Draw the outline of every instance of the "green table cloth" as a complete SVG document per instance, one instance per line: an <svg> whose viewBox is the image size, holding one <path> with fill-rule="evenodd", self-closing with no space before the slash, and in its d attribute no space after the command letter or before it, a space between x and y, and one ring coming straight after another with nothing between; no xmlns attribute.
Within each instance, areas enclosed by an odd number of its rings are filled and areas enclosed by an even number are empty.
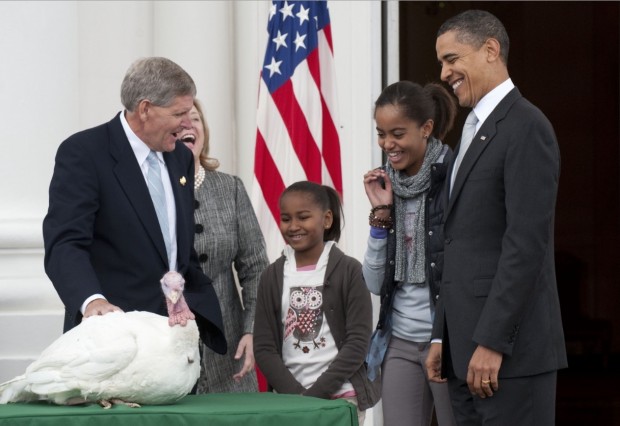
<svg viewBox="0 0 620 426"><path fill-rule="evenodd" d="M106 410L97 405L71 406L58 406L43 402L0 405L0 426L7 426L148 426L229 426L233 425L254 426L358 426L356 407L342 399L326 400L316 398L265 392L261 393L212 394L187 396L176 404L163 406L144 406L140 408L134 408L118 405Z"/></svg>

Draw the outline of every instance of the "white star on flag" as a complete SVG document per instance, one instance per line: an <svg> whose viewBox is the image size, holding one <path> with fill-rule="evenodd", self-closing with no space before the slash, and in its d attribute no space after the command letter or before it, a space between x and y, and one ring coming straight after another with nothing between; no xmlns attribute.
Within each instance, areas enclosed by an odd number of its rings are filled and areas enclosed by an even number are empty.
<svg viewBox="0 0 620 426"><path fill-rule="evenodd" d="M295 39L294 42L294 43L296 47L295 50L296 51L301 47L306 48L304 41L306 37L306 35L300 35L298 31Z"/></svg>
<svg viewBox="0 0 620 426"><path fill-rule="evenodd" d="M279 11L281 12L283 16L282 21L283 19L284 22L289 15L292 19L293 17L293 15L292 10L294 6L294 3L290 5L289 5L287 0L286 2L285 0L284 5Z"/></svg>
<svg viewBox="0 0 620 426"><path fill-rule="evenodd" d="M270 8L270 14L269 19L270 21L277 12L276 5L274 4L272 4Z"/></svg>
<svg viewBox="0 0 620 426"><path fill-rule="evenodd" d="M302 4L300 7L300 11L294 16L297 16L300 20L299 25L301 25L305 22L303 21L309 20L309 13L310 9L305 9Z"/></svg>
<svg viewBox="0 0 620 426"><path fill-rule="evenodd" d="M276 52L280 47L285 46L283 47L288 47L285 40L288 35L287 33L282 35L280 31L278 31L278 36L271 40L275 43L276 43Z"/></svg>
<svg viewBox="0 0 620 426"><path fill-rule="evenodd" d="M271 65L266 65L265 68L269 69L270 73L270 77L272 77L274 73L281 74L281 72L279 68L282 62L283 61L276 61L274 56L273 58L272 56L272 60L270 64Z"/></svg>

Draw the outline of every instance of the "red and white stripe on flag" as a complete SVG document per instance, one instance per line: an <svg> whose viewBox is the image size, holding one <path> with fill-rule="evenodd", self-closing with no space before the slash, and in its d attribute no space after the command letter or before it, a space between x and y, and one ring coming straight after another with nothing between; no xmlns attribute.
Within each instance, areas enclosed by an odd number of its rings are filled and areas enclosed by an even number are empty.
<svg viewBox="0 0 620 426"><path fill-rule="evenodd" d="M252 188L252 202L265 238L270 261L274 261L279 255L285 243L279 231L279 196L288 185L301 180L308 180L334 187L342 196L342 182L340 148L336 119L336 95L332 40L329 13L326 1L278 1L272 3L268 27L269 35L259 85L254 172L254 180Z"/></svg>

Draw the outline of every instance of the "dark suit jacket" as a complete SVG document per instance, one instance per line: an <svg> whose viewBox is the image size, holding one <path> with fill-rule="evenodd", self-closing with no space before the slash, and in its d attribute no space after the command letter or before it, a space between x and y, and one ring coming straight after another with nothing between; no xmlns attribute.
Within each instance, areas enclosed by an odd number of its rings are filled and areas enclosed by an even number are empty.
<svg viewBox="0 0 620 426"><path fill-rule="evenodd" d="M559 150L553 128L544 115L514 88L498 105L481 126L463 160L455 180L451 196L445 190L447 207L444 216L445 246L443 276L433 335L444 338L443 360L452 366L457 377L465 380L470 359L478 344L504 353L499 377L520 377L556 370L567 365L554 265L554 216L560 166ZM450 372L449 365L444 364L444 373ZM452 164L447 175L451 175Z"/></svg>
<svg viewBox="0 0 620 426"><path fill-rule="evenodd" d="M169 270L164 241L144 177L120 122L119 114L108 123L74 134L62 143L57 151L55 167L49 190L49 209L43 223L43 232L45 247L45 269L66 308L65 331L77 325L81 320L80 306L90 296L98 292L125 311L140 310L168 315L159 279ZM226 349L219 303L208 277L201 272L193 246L194 237L193 202L194 161L191 152L180 142L175 150L164 154L174 194L177 219L177 269L186 279L185 299L196 315L203 341L218 353L225 353Z"/></svg>

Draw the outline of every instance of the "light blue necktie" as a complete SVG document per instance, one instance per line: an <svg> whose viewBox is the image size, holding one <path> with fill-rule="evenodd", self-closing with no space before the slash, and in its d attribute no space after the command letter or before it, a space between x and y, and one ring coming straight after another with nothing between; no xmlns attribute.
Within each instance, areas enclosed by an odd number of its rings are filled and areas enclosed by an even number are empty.
<svg viewBox="0 0 620 426"><path fill-rule="evenodd" d="M478 120L473 110L469 114L466 120L463 128L460 146L458 154L452 171L450 189L450 194L451 194L457 172L462 160L472 141L476 131L476 127Z"/></svg>
<svg viewBox="0 0 620 426"><path fill-rule="evenodd" d="M167 210L166 198L161 177L161 173L160 164L156 152L150 151L147 160L149 168L147 175L147 182L149 191L155 208L165 244L169 263L170 263L171 251L171 246Z"/></svg>

